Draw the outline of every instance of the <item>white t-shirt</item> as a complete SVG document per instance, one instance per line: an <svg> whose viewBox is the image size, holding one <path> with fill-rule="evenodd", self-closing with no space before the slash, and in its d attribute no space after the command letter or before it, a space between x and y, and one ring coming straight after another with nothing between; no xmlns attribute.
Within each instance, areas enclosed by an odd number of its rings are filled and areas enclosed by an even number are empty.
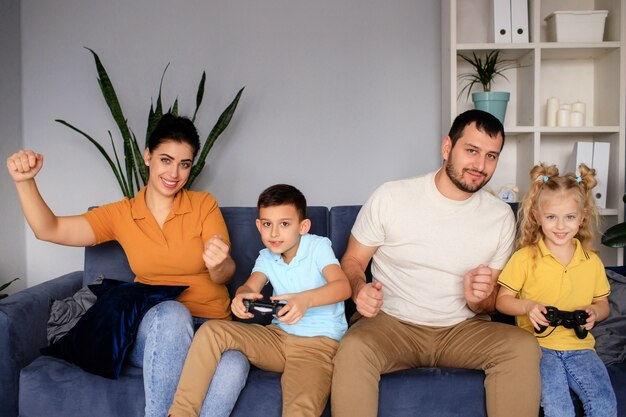
<svg viewBox="0 0 626 417"><path fill-rule="evenodd" d="M480 190L464 201L449 200L436 189L434 172L422 177L412 178L385 183L374 192L360 210L352 230L353 235L362 245L378 247L373 257L372 272L374 280L382 283L384 296L382 310L396 318L421 325L438 326L447 326L456 324L475 315L468 307L464 297L463 278L467 272L481 264L500 270L504 267L512 252L515 235L515 221L513 213L509 206L484 190Z"/></svg>

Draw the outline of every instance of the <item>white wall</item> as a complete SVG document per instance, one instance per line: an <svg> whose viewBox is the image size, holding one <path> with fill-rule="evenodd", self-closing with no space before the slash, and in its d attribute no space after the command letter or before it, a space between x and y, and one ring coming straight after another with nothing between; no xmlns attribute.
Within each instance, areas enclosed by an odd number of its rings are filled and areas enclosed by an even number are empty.
<svg viewBox="0 0 626 417"><path fill-rule="evenodd" d="M45 154L45 166L37 181L42 193L56 214L80 214L86 207L122 198L109 167L91 144L53 120L59 118L70 121L106 143L108 130L120 137L99 92L93 60L84 45L98 52L112 79L126 115L138 136L143 137L150 98L156 96L163 68L170 63L162 91L168 103L178 96L182 113L191 114L201 71L207 71L207 93L198 123L202 139L241 86L247 87L232 123L212 151L207 166L193 188L213 192L222 206L253 206L260 191L275 182L290 182L301 189L313 205L361 204L372 190L385 180L425 173L439 165L440 53L439 1L389 0L212 0L208 1L120 0L21 0L23 145ZM28 286L69 271L82 269L82 249L60 247L37 241L26 231Z"/></svg>
<svg viewBox="0 0 626 417"><path fill-rule="evenodd" d="M21 114L20 33L20 5L19 0L0 0L0 50L2 54L0 61L0 127L0 155L7 156L17 148L21 147L22 140L21 123ZM2 214L0 218L0 286L14 277L21 277L20 281L13 283L8 289L2 292L12 293L26 286L25 223L21 217L21 210L18 201L15 197L14 185L9 176L0 174L0 210Z"/></svg>

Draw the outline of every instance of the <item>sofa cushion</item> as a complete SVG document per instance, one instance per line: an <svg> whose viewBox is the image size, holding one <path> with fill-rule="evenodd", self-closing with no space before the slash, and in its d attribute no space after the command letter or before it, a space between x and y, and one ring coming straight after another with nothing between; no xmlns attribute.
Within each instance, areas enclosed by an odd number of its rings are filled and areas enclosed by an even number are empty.
<svg viewBox="0 0 626 417"><path fill-rule="evenodd" d="M110 278L128 282L132 282L135 276L130 267L124 251L117 241L110 241L95 246L85 247L84 266L83 285L86 286L94 283L98 277L103 276Z"/></svg>
<svg viewBox="0 0 626 417"><path fill-rule="evenodd" d="M101 285L93 285L89 287L98 298L95 304L83 315L69 332L55 343L41 350L42 354L60 358L76 364L85 370L105 377L115 379L119 376L124 358L128 349L132 345L142 316L153 306L163 301L175 299L188 286L175 286L147 285L139 283L128 283L105 279Z"/></svg>
<svg viewBox="0 0 626 417"><path fill-rule="evenodd" d="M21 417L42 417L93 416L102 417L143 416L145 405L142 369L125 365L117 381L83 371L77 366L57 358L46 356L41 356L21 370L19 382L19 408Z"/></svg>

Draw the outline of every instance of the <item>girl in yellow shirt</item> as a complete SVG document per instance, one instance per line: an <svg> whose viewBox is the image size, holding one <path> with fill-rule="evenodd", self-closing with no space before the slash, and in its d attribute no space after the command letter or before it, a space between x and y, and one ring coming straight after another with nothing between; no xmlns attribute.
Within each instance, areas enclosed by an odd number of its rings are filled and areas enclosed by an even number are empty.
<svg viewBox="0 0 626 417"><path fill-rule="evenodd" d="M593 242L598 223L598 212L592 192L596 184L595 171L581 163L579 176L570 173L560 176L557 167L542 165L534 166L530 174L532 183L520 207L517 249L498 278L500 288L496 303L497 309L503 313L516 316L517 325L535 334L542 350L541 368L542 382L541 404L546 417L575 416L575 410L570 395L570 387L582 401L586 416L617 416L616 401L607 370L594 350L594 340L591 334L586 334L597 322L606 318L609 313L608 297L610 289L602 263L593 249ZM550 321L554 311L552 307L564 312L583 311L578 332Z"/></svg>

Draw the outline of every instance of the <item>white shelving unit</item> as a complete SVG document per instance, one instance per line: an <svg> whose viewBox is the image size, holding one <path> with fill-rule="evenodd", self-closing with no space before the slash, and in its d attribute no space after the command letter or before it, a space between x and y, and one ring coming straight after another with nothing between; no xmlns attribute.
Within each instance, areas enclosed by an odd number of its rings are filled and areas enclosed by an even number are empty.
<svg viewBox="0 0 626 417"><path fill-rule="evenodd" d="M563 171L576 141L609 142L611 147L607 196L607 208L602 210L603 229L624 220L625 165L626 71L626 3L619 0L528 0L529 43L489 43L490 0L442 0L442 132L446 133L456 115L473 107L472 100L458 94L463 85L458 79L458 74L469 71L468 65L457 54L483 53L496 49L502 50L505 58L515 60L518 66L506 72L507 80L500 77L492 91L509 91L511 95L505 118L506 143L495 175L489 185L496 193L503 185L512 184L519 186L520 196L528 189L530 168L540 162L554 163ZM608 10L603 43L565 43L549 42L547 26L543 19L553 12L571 10ZM581 101L586 103L585 127L547 127L546 106L548 98L554 96L566 103ZM598 242L601 257L606 265L622 264L622 250L605 248Z"/></svg>

